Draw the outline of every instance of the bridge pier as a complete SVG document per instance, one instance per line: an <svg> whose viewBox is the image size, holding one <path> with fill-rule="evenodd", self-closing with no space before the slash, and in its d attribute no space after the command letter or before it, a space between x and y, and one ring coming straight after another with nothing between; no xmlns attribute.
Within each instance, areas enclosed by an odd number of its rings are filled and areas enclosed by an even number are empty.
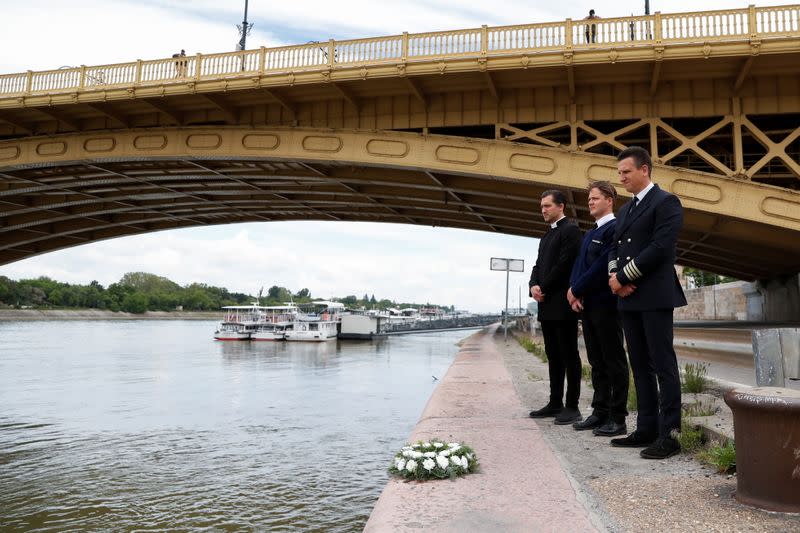
<svg viewBox="0 0 800 533"><path fill-rule="evenodd" d="M745 286L744 290L747 301L747 320L763 322L800 322L800 272L790 276L756 281Z"/></svg>

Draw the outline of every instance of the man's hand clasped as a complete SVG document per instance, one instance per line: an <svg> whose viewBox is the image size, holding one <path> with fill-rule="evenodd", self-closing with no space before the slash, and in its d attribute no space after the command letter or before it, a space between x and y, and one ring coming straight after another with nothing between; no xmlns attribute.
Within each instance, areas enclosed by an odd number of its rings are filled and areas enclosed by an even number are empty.
<svg viewBox="0 0 800 533"><path fill-rule="evenodd" d="M543 302L545 297L545 294L541 291L541 287L539 285L535 285L531 287L531 296L533 297L535 301L539 302Z"/></svg>
<svg viewBox="0 0 800 533"><path fill-rule="evenodd" d="M618 281L616 273L611 273L609 276L609 285L613 293L619 297L624 298L635 292L636 286L632 284L623 285Z"/></svg>

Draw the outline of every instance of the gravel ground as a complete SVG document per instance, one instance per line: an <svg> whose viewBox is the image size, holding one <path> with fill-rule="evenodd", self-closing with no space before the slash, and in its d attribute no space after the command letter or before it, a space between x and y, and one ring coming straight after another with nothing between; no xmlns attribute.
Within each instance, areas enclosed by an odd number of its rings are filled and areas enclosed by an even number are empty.
<svg viewBox="0 0 800 533"><path fill-rule="evenodd" d="M722 532L800 532L800 515L772 513L741 505L733 497L736 487L735 476L722 475L685 453L662 461L645 460L639 457L639 449L611 448L608 438L593 436L590 431L577 432L570 426L557 426L549 419L531 419L531 423L537 423L571 479L582 502L593 515L597 526L612 532L683 532L687 531ZM510 335L506 344L500 331L495 340L523 405L531 409L542 407L548 399L547 365L521 347ZM583 383L580 410L585 417L590 414L591 388ZM629 431L635 429L635 416L630 416L627 421Z"/></svg>

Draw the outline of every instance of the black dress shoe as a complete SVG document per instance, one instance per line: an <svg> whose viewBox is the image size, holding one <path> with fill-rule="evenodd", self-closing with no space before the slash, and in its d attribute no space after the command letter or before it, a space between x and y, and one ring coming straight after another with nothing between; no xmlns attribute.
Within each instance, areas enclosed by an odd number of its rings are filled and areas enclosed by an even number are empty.
<svg viewBox="0 0 800 533"><path fill-rule="evenodd" d="M657 439L657 441L640 452L640 457L647 459L657 459L655 460L665 459L680 453L681 449L680 443L676 440L669 437Z"/></svg>
<svg viewBox="0 0 800 533"><path fill-rule="evenodd" d="M571 424L575 422L581 421L583 418L579 410L576 408L564 407L555 417L554 424L559 425L564 425Z"/></svg>
<svg viewBox="0 0 800 533"><path fill-rule="evenodd" d="M603 436L608 437L620 435L625 435L627 432L627 428L625 422L621 423L609 420L604 424L598 427L593 430L593 434L596 436Z"/></svg>
<svg viewBox="0 0 800 533"><path fill-rule="evenodd" d="M650 446L656 440L655 437L651 437L641 433L637 430L626 437L611 439L610 444L615 447L640 447L644 448Z"/></svg>
<svg viewBox="0 0 800 533"><path fill-rule="evenodd" d="M548 404L540 409L531 411L528 415L532 418L542 418L553 417L557 415L562 410L562 406Z"/></svg>
<svg viewBox="0 0 800 533"><path fill-rule="evenodd" d="M581 431L598 428L604 424L604 419L593 414L581 422L577 422L573 424L573 428L577 431Z"/></svg>

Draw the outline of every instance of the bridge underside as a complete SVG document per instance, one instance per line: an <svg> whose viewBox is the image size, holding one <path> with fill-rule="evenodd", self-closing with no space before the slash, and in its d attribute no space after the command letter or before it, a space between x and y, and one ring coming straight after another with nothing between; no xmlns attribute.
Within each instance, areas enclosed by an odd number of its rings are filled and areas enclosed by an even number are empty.
<svg viewBox="0 0 800 533"><path fill-rule="evenodd" d="M232 127L211 129L167 129L30 138L0 145L0 156L13 163L0 166L0 265L51 251L107 239L170 229L243 222L309 220L381 222L450 227L534 237L540 237L546 229L539 212L540 192L556 186L568 192L568 214L578 219L584 230L592 224L586 205L585 184L594 179L617 180L613 157L504 141L392 132ZM800 199L795 191L693 171L657 166L654 173L656 183L680 196L685 208L685 221L679 244L678 263L744 279L771 278L800 271Z"/></svg>

